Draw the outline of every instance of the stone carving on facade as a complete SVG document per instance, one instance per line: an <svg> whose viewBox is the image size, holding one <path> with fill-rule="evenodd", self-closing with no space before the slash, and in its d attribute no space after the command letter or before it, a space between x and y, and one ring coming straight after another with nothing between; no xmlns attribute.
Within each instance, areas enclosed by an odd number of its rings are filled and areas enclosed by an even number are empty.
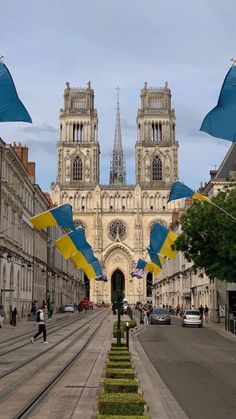
<svg viewBox="0 0 236 419"><path fill-rule="evenodd" d="M118 255L112 259L112 264L121 264L121 266L124 262L124 260L122 256Z"/></svg>

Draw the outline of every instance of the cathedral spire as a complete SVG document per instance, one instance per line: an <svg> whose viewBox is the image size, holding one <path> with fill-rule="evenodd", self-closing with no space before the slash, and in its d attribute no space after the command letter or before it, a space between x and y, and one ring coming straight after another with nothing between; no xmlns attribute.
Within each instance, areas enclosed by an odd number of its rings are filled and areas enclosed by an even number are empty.
<svg viewBox="0 0 236 419"><path fill-rule="evenodd" d="M118 87L116 88L117 92L117 99L116 116L115 137L114 142L113 157L111 161L110 174L110 184L125 184L126 182L126 176L124 159L123 154L121 135L121 126L120 115L119 96L119 92L120 88Z"/></svg>

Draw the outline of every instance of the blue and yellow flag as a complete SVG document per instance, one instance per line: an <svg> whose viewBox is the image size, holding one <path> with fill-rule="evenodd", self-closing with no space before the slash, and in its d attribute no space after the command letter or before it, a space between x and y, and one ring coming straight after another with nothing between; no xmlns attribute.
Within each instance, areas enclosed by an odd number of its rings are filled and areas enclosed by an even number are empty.
<svg viewBox="0 0 236 419"><path fill-rule="evenodd" d="M151 231L150 238L150 248L151 252L155 254L159 254L163 256L167 256L170 260L176 256L176 250L172 250L172 246L177 238L178 237L176 233L170 230L161 224L159 223L155 223ZM153 261L150 254L149 250L149 254L152 261Z"/></svg>
<svg viewBox="0 0 236 419"><path fill-rule="evenodd" d="M72 213L72 207L71 205L67 203L42 213L30 218L29 220L36 229L43 229L47 227L56 226L60 226L68 228L72 230L75 230L75 226L73 222Z"/></svg>
<svg viewBox="0 0 236 419"><path fill-rule="evenodd" d="M159 273L162 268L162 267L159 256L157 254L152 248L149 248L148 251L151 261L151 264L155 266Z"/></svg>
<svg viewBox="0 0 236 419"><path fill-rule="evenodd" d="M211 202L209 198L201 194L196 192L185 185L181 182L177 181L173 183L169 196L167 203L168 202L179 199L189 197L197 200Z"/></svg>
<svg viewBox="0 0 236 419"><path fill-rule="evenodd" d="M71 257L71 258L77 267L79 269L83 269L88 279L95 279L98 277L102 277L104 276L102 272L101 266L97 258L94 257L93 262L89 263L84 255L81 250L81 252L78 252Z"/></svg>
<svg viewBox="0 0 236 419"><path fill-rule="evenodd" d="M138 260L134 273L135 271L141 270L153 273L156 275L158 275L160 272L162 268L158 265L155 263L151 262L147 262L141 259ZM139 277L141 277L142 276L136 275ZM133 276L135 276L134 274Z"/></svg>
<svg viewBox="0 0 236 419"><path fill-rule="evenodd" d="M28 112L23 104L19 98L12 78L10 73L6 66L0 61L0 122L6 122L21 121L25 122L32 123L32 120Z"/></svg>
<svg viewBox="0 0 236 419"><path fill-rule="evenodd" d="M90 249L92 251L90 246L86 239L84 230L81 228L79 228L74 231L68 234L63 236L55 241L55 244L65 259L69 259L70 258L78 252L80 252L83 250L88 250ZM89 255L92 256L91 255L91 251Z"/></svg>
<svg viewBox="0 0 236 419"><path fill-rule="evenodd" d="M224 80L220 93L218 101L217 106L212 109L205 117L200 128L200 131L203 131L215 137L235 142L236 140L236 76L236 68L235 63L230 69L227 74Z"/></svg>
<svg viewBox="0 0 236 419"><path fill-rule="evenodd" d="M78 252L71 256L71 258L75 264L78 269L82 269L85 273L89 280L90 279L95 279L97 275L92 265L88 263L86 259L82 253L80 252Z"/></svg>

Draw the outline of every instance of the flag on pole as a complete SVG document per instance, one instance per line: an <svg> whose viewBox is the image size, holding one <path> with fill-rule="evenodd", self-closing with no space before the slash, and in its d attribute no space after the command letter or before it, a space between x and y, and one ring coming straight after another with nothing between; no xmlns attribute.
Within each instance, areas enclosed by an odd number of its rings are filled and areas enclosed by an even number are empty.
<svg viewBox="0 0 236 419"><path fill-rule="evenodd" d="M148 251L151 261L151 266L152 268L154 264L154 266L156 271L156 273L161 271L162 267L159 256L157 254L152 248L149 248Z"/></svg>
<svg viewBox="0 0 236 419"><path fill-rule="evenodd" d="M71 257L71 258L77 267L79 269L83 269L88 279L95 279L98 277L102 277L104 276L102 272L101 266L97 258L94 257L94 259L90 264L84 255L82 251L78 252L72 256Z"/></svg>
<svg viewBox="0 0 236 419"><path fill-rule="evenodd" d="M200 131L203 131L215 137L235 142L236 140L236 76L236 60L231 60L233 64L226 76L223 83L220 93L218 101L217 106L212 109L205 117L200 128Z"/></svg>
<svg viewBox="0 0 236 419"><path fill-rule="evenodd" d="M155 274L155 275L159 274L162 268L161 267L161 266L156 263L151 262L147 262L141 259L138 260L138 261L134 272L138 271L142 271L145 272L145 274L142 276L146 276L146 271L147 272L150 272ZM157 260L155 259L159 264L158 260L159 259L159 257ZM134 276L138 276L136 275L131 275Z"/></svg>
<svg viewBox="0 0 236 419"><path fill-rule="evenodd" d="M89 264L86 259L82 253L77 251L73 256L71 256L72 261L73 261L78 269L82 269L85 273L89 280L90 279L95 279L96 277L97 276L93 266L91 265L93 264Z"/></svg>
<svg viewBox="0 0 236 419"><path fill-rule="evenodd" d="M209 198L191 189L181 182L177 181L175 182L174 182L170 191L169 197L167 202L169 202L178 199L185 198L189 197L197 200L211 202Z"/></svg>
<svg viewBox="0 0 236 419"><path fill-rule="evenodd" d="M172 250L172 246L177 238L178 237L176 233L170 230L161 224L160 223L156 223L153 227L151 231L150 238L150 249L152 254L159 254L163 256L167 256L170 260L176 256L176 250ZM161 266L160 259L159 261L159 262ZM150 257L151 257L150 252L149 253ZM151 260L155 263L152 259L152 257Z"/></svg>
<svg viewBox="0 0 236 419"><path fill-rule="evenodd" d="M71 205L67 203L39 214L35 216L30 218L29 220L36 229L43 229L47 227L56 226L60 226L64 227L72 229L70 230L75 230L75 227L73 222L72 213L72 207Z"/></svg>
<svg viewBox="0 0 236 419"><path fill-rule="evenodd" d="M89 243L88 243L86 239L84 230L81 228L79 228L74 231L68 234L63 236L55 241L56 246L62 254L65 259L68 259L78 252L81 252L81 250L91 249L91 247Z"/></svg>
<svg viewBox="0 0 236 419"><path fill-rule="evenodd" d="M32 123L32 120L28 112L23 104L19 98L15 87L14 82L8 69L0 60L0 122L8 122L21 121L25 122Z"/></svg>

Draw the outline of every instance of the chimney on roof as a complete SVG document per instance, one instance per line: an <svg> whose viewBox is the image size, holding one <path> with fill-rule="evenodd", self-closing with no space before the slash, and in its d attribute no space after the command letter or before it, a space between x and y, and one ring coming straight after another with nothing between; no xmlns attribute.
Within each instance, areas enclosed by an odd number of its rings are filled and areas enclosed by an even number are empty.
<svg viewBox="0 0 236 419"><path fill-rule="evenodd" d="M36 166L35 162L28 162L27 167L28 174L31 182L33 183L31 184L35 184L35 164Z"/></svg>
<svg viewBox="0 0 236 419"><path fill-rule="evenodd" d="M27 168L28 162L28 148L25 144L25 146L22 146L20 142L19 143L18 145L14 142L12 146L14 150L18 156L23 165Z"/></svg>
<svg viewBox="0 0 236 419"><path fill-rule="evenodd" d="M12 146L18 157L26 169L27 170L30 181L34 184L35 182L35 162L29 162L28 159L28 149L27 145L22 146L20 142L19 142L18 146L15 141Z"/></svg>
<svg viewBox="0 0 236 419"><path fill-rule="evenodd" d="M210 180L213 180L215 177L217 173L217 170L210 170L210 174L211 178Z"/></svg>

